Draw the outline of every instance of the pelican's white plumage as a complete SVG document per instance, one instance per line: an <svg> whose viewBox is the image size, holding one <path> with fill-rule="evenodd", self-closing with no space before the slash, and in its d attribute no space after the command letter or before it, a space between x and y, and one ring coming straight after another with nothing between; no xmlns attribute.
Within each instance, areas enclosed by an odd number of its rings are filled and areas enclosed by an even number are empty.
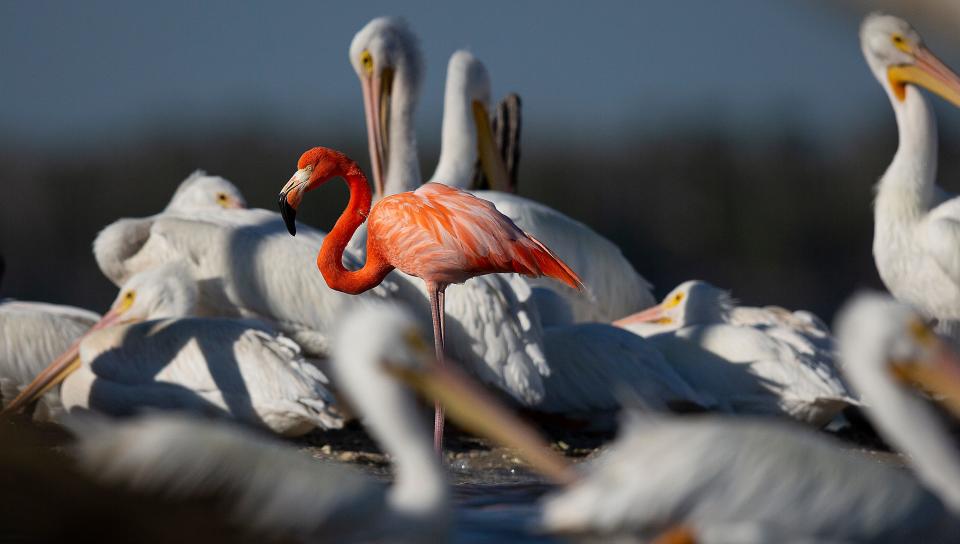
<svg viewBox="0 0 960 544"><path fill-rule="evenodd" d="M655 304L650 285L637 273L615 245L585 225L549 207L512 194L495 191L477 191L475 195L490 201L521 228L545 243L585 281L593 296L587 297L555 282L532 281L539 289L551 289L566 300L578 321L609 321ZM374 158L374 181L387 195L417 189L421 180L417 157L413 122L422 71L422 58L415 35L403 21L393 18L376 18L360 30L351 42L350 59L365 89L382 69L390 70L397 75L388 90L390 107L385 113L367 111L372 156L385 147L389 155L382 159ZM489 125L478 129L473 103L483 105L483 123L489 124L490 82L486 70L480 62L468 52L458 51L451 58L448 68L440 163L431 181L462 187L470 185L478 156L478 130L489 132ZM382 115L388 120L388 127L373 130L369 120L372 113L378 118ZM364 52L368 53L372 63L371 73L363 64ZM352 249L362 249L362 237L354 237ZM381 162L386 173L378 174Z"/></svg>
<svg viewBox="0 0 960 544"><path fill-rule="evenodd" d="M234 519L276 536L286 535L310 541L351 542L365 541L414 542L440 542L449 538L450 512L446 475L433 451L430 435L409 391L386 375L384 363L417 369L429 364L430 350L413 316L393 305L377 304L352 312L343 322L333 349L333 368L338 382L367 427L394 464L395 482L391 488L348 467L316 461L290 446L236 428L204 422L153 416L122 425L80 427L81 437L77 452L84 469L108 481L123 482L143 491L161 491L179 498L221 490L230 496L229 505Z"/></svg>
<svg viewBox="0 0 960 544"><path fill-rule="evenodd" d="M683 283L668 294L658 306L618 321L619 325L647 338L691 385L701 393L712 395L718 404L734 412L753 414L784 414L817 426L825 425L847 406L860 404L844 382L836 366L833 339L819 321L778 309L737 307L727 292L703 281L692 280Z"/></svg>
<svg viewBox="0 0 960 544"><path fill-rule="evenodd" d="M920 89L924 87L960 106L960 79L930 53L917 32L904 20L889 15L873 14L864 19L860 32L861 47L870 69L887 94L895 114L899 135L899 144L893 159L877 186L873 251L877 269L885 285L895 297L942 321L960 321L960 200L936 186L937 152L937 132L935 116Z"/></svg>
<svg viewBox="0 0 960 544"><path fill-rule="evenodd" d="M197 287L186 266L172 262L135 275L123 287L110 313L120 314L121 324L93 331L82 340L80 347L81 366L65 380L61 389L61 397L66 410L87 409L112 415L128 415L147 409L183 410L220 415L289 435L302 434L314 428L336 428L342 426L342 418L333 406L334 400L327 388L327 379L320 370L302 357L298 346L264 324L248 320L185 317L195 306Z"/></svg>
<svg viewBox="0 0 960 544"><path fill-rule="evenodd" d="M883 435L909 455L918 479L894 466L871 462L820 434L772 422L713 418L687 419L641 416L627 423L621 437L578 483L546 500L542 523L548 530L610 538L617 535L653 536L672 527L684 526L705 539L738 528L744 536L778 534L784 542L952 542L960 532L960 459L949 446L949 438L923 396L893 377L893 365L906 361L929 365L940 355L917 331L919 321L912 311L878 295L861 295L845 308L839 322L840 342L850 379L872 406L883 408L869 413Z"/></svg>
<svg viewBox="0 0 960 544"><path fill-rule="evenodd" d="M53 360L99 320L100 316L92 312L74 307L34 302L26 302L0 298L0 398L8 401L15 397L20 388L26 385ZM35 417L42 419L56 417L63 409L58 395L54 391L46 394L40 404L43 409L35 412Z"/></svg>

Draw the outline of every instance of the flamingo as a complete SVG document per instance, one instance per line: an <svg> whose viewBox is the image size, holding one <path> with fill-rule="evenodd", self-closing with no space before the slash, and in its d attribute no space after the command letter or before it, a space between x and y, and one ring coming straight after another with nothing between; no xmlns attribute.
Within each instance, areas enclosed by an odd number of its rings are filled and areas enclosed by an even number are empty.
<svg viewBox="0 0 960 544"><path fill-rule="evenodd" d="M315 428L341 428L343 419L335 407L326 376L315 366L304 359L297 344L254 320L188 318L195 307L199 291L186 265L175 261L134 275L125 283L109 312L33 381L5 410L12 411L37 399L42 394L62 382L61 398L66 411L91 410L117 416L128 415L147 408L196 411L230 418L286 435L301 435Z"/></svg>
<svg viewBox="0 0 960 544"><path fill-rule="evenodd" d="M410 389L441 398L451 414L463 427L483 435L510 436L527 450L539 453L553 480L568 483L575 476L566 461L549 451L533 431L491 400L452 368L438 366L415 316L395 304L374 303L356 308L343 317L333 347L332 370L345 395L362 417L362 422L394 464L393 486L389 486L348 466L315 461L289 444L237 427L167 414L154 414L114 425L87 418L71 423L79 441L73 449L80 470L100 482L135 491L142 496L159 495L182 501L197 497L217 500L235 523L275 539L317 542L441 542L449 540L452 514L446 471L431 452L429 435Z"/></svg>
<svg viewBox="0 0 960 544"><path fill-rule="evenodd" d="M690 385L702 392L711 394L717 402L734 412L756 414L784 414L816 426L826 425L846 407L860 405L859 401L846 385L835 363L835 346L827 328L818 318L806 312L791 313L781 308L753 308L736 306L728 292L701 280L690 280L681 284L669 293L659 305L614 322L619 326L643 336L659 349Z"/></svg>
<svg viewBox="0 0 960 544"><path fill-rule="evenodd" d="M422 58L415 35L401 19L381 17L372 20L354 36L350 48L350 60L360 80L363 92L376 201L380 196L415 190L422 180L417 160L417 145L413 125L423 68ZM537 287L550 289L570 306L577 321L596 321L607 322L655 304L650 284L625 259L617 246L585 225L547 206L513 194L497 191L477 191L475 195L491 202L522 229L540 239L580 274L591 289L591 296L583 297L574 290L556 282L536 283ZM490 94L489 77L482 65L470 53L458 52L451 57L446 90L441 159L432 181L460 187L470 186L478 154L488 179L502 179L505 169L492 141L488 111ZM556 305L552 304L542 314L551 316Z"/></svg>
<svg viewBox="0 0 960 544"><path fill-rule="evenodd" d="M458 190L441 184L427 184L413 192L400 193L381 200L371 209L371 193L367 179L356 163L338 151L322 147L316 147L303 153L298 161L297 170L280 192L279 205L287 227L292 235L296 234L295 215L305 193L336 177L343 177L350 189L350 201L333 228L323 242L316 262L327 284L333 289L351 294L360 294L378 285L395 268L424 281L429 294L436 354L438 361L444 361L444 291L448 285L463 282L471 277L500 272L513 272L528 276L545 276L557 279L576 289L583 289L583 284L578 275L534 237L524 232L490 203ZM355 231L365 220L368 226L366 259L362 268L352 272L343 266L344 251ZM439 402L435 410L435 449L442 451L443 413Z"/></svg>
<svg viewBox="0 0 960 544"><path fill-rule="evenodd" d="M912 476L897 466L868 461L838 441L802 427L790 426L767 419L713 417L679 418L655 414L631 414L621 430L621 436L571 483L544 499L540 527L548 533L605 540L661 537L663 542L951 542L960 534L960 458L926 391L933 392L949 410L960 417L960 358L932 333L913 310L882 295L860 294L847 304L838 317L839 344L846 374L872 408L866 412L886 440L905 453L916 474Z"/></svg>
<svg viewBox="0 0 960 544"><path fill-rule="evenodd" d="M870 69L887 94L895 114L899 133L899 145L892 161L878 183L875 204L874 258L881 279L895 297L918 308L928 316L941 320L940 330L960 338L960 331L953 322L960 320L960 199L936 187L937 137L935 117L919 88L925 88L960 107L960 78L927 49L918 33L905 21L893 16L874 13L865 18L860 29L861 47Z"/></svg>

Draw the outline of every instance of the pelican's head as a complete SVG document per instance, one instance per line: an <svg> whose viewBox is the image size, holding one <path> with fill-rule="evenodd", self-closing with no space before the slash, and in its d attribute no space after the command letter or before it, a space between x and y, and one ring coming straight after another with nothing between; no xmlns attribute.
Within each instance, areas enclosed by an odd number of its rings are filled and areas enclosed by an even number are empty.
<svg viewBox="0 0 960 544"><path fill-rule="evenodd" d="M208 175L202 170L196 170L182 182L174 194L164 212L181 212L202 211L221 208L228 209L239 209L247 207L246 201L237 187L229 181L221 177Z"/></svg>
<svg viewBox="0 0 960 544"><path fill-rule="evenodd" d="M123 285L110 310L121 316L121 322L136 322L152 319L160 319L182 317L192 314L198 299L198 288L190 270L185 263L177 261L148 269L133 276Z"/></svg>
<svg viewBox="0 0 960 544"><path fill-rule="evenodd" d="M494 139L490 113L491 91L490 76L484 64L471 53L465 50L458 50L451 57L448 64L445 92L441 157L433 180L458 186L466 186L473 181L475 166L479 157L481 172L489 181L490 187L496 190L511 191L511 183L499 149Z"/></svg>
<svg viewBox="0 0 960 544"><path fill-rule="evenodd" d="M390 167L388 149L390 143L392 111L399 103L413 109L422 74L422 57L416 37L403 20L395 17L380 17L372 20L354 36L349 51L350 61L361 83L363 96L369 147L374 180L375 198L379 199L384 193L385 180ZM394 98L400 89L411 95L400 100Z"/></svg>
<svg viewBox="0 0 960 544"><path fill-rule="evenodd" d="M943 399L945 405L960 416L960 360L950 347L932 331L915 311L887 296L874 293L862 293L855 296L840 312L836 328L841 358L852 383L871 404L883 403L886 399L869 397L894 387L902 391L914 392L918 388L937 395Z"/></svg>
<svg viewBox="0 0 960 544"><path fill-rule="evenodd" d="M284 221L291 236L296 234L295 217L304 193L311 190L337 176L362 175L358 165L351 159L341 152L328 148L318 146L303 153L298 161L297 170L281 190L278 203ZM359 189L369 191L369 187L364 182Z"/></svg>
<svg viewBox="0 0 960 544"><path fill-rule="evenodd" d="M86 333L77 340L42 372L4 409L4 413L17 410L34 402L65 379L80 366L80 346L84 339L96 331L112 326L140 322L146 320L187 316L192 312L198 298L198 288L186 264L174 261L133 275L123 286L108 312Z"/></svg>
<svg viewBox="0 0 960 544"><path fill-rule="evenodd" d="M734 301L728 292L702 280L689 280L677 286L657 305L619 320L614 324L629 328L629 326L644 323L660 326L664 330L673 330L688 326L723 322L734 305Z"/></svg>
<svg viewBox="0 0 960 544"><path fill-rule="evenodd" d="M924 44L919 34L904 20L890 15L874 13L865 17L860 30L861 48L872 72L891 97L895 103L905 101L907 85L915 85L926 89L939 95L955 105L960 106L960 78L937 58Z"/></svg>

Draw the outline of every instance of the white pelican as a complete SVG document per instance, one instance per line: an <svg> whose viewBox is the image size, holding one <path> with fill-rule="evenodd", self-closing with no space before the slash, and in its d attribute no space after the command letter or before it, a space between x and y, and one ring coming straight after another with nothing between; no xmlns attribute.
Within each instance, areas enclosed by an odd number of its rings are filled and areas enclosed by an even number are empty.
<svg viewBox="0 0 960 544"><path fill-rule="evenodd" d="M240 209L247 208L247 203L241 192L234 184L222 177L209 175L204 170L196 170L181 182L164 211L185 213L194 212L201 212L219 208L230 209Z"/></svg>
<svg viewBox="0 0 960 544"><path fill-rule="evenodd" d="M422 60L416 37L402 20L382 16L373 20L356 34L350 46L350 60L360 80L363 92L376 196L417 189L421 182L413 123L422 70ZM586 298L568 288L545 283L537 287L553 290L566 300L578 321L609 321L655 304L649 283L637 273L615 245L583 224L549 207L512 194L498 191L477 191L476 195L490 201L521 228L544 242L581 276L594 295ZM450 61L446 91L441 159L432 181L467 187L471 183L478 156L490 180L504 179L506 172L492 139L488 112L490 95L489 78L484 67L468 52L456 52Z"/></svg>
<svg viewBox="0 0 960 544"><path fill-rule="evenodd" d="M943 396L948 408L960 415L960 360L925 327L913 311L882 296L867 294L856 297L843 311L838 322L839 342L850 379L874 409L867 412L885 438L908 455L916 477L895 466L874 462L821 434L771 421L712 417L690 418L638 415L626 423L621 436L575 483L545 500L541 525L550 532L608 540L620 537L648 538L665 533L676 539L668 542L955 542L960 529L960 458L928 398L916 385Z"/></svg>
<svg viewBox="0 0 960 544"><path fill-rule="evenodd" d="M338 428L343 425L322 371L302 357L296 344L263 324L251 320L190 318L198 296L196 284L185 264L170 263L136 274L124 285L109 312L81 340L43 371L8 408L13 410L63 381L60 398L68 412L80 409L121 416L147 409L186 410L232 418L286 435L300 435L314 428Z"/></svg>
<svg viewBox="0 0 960 544"><path fill-rule="evenodd" d="M893 160L878 183L875 205L875 227L873 251L877 268L884 283L894 296L942 322L960 321L960 200L935 186L937 162L937 134L935 117L919 88L926 88L960 107L960 78L931 53L918 34L906 21L889 15L871 14L863 21L860 32L861 47L870 69L887 94L895 114L899 133L899 144ZM959 332L949 323L942 323L942 330L956 336Z"/></svg>
<svg viewBox="0 0 960 544"><path fill-rule="evenodd" d="M0 299L0 399L9 401L57 356L64 351L78 338L93 326L101 317L95 313L75 307L36 302L19 301L11 299ZM43 396L33 417L40 420L56 417L63 410L59 397L54 391ZM4 262L0 257L0 282L3 278Z"/></svg>
<svg viewBox="0 0 960 544"><path fill-rule="evenodd" d="M804 313L793 314L783 309L737 307L728 292L704 281L692 280L681 284L669 293L660 304L614 323L647 338L694 388L703 393L712 395L719 404L734 412L754 414L785 414L816 426L826 425L847 406L861 404L848 389L835 365L833 339L819 320Z"/></svg>
<svg viewBox="0 0 960 544"><path fill-rule="evenodd" d="M542 451L545 445L535 434L454 372L435 364L430 347L413 316L392 305L377 304L354 311L344 319L334 345L333 370L346 396L362 417L364 424L394 464L394 484L389 487L348 467L316 461L291 446L229 426L157 415L118 425L79 424L80 441L76 450L82 469L104 481L125 484L142 492L160 492L173 499L224 495L226 508L236 522L277 537L285 536L297 541L336 542L441 542L450 539L451 513L446 472L432 450L431 436L411 393L398 382L402 381L427 394L442 399L451 418L467 429L497 436L518 437L526 451ZM570 482L574 474L563 460L548 452L539 460L550 467L549 474L557 481Z"/></svg>
<svg viewBox="0 0 960 544"><path fill-rule="evenodd" d="M19 389L27 384L52 360L101 318L98 314L79 308L35 302L8 300L0 300L0 398L10 400ZM197 170L181 182L164 212L169 213L193 214L215 210L245 208L247 203L237 187L222 177L207 175L203 170ZM128 248L131 231L116 229L112 233L117 234L112 244L95 244L95 253L104 272L119 285L129 277L115 272L118 267L114 263L121 260L123 248ZM61 405L56 392L50 392L38 405L41 409L34 413L34 418L45 419L60 411Z"/></svg>

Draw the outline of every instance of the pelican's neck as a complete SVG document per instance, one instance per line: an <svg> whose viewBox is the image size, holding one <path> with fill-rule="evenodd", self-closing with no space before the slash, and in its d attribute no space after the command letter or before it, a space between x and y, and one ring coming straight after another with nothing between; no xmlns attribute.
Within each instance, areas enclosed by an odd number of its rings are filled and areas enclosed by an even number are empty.
<svg viewBox="0 0 960 544"><path fill-rule="evenodd" d="M477 135L471 102L467 93L466 79L462 70L449 70L446 83L442 127L442 136L440 156L437 167L430 181L436 182L463 189L469 189L472 184L478 153Z"/></svg>
<svg viewBox="0 0 960 544"><path fill-rule="evenodd" d="M419 167L418 152L414 124L418 95L418 83L414 74L404 65L398 66L393 94L391 98L390 128L387 163L388 169L384 183L385 196L414 190L420 186L422 181Z"/></svg>
<svg viewBox="0 0 960 544"><path fill-rule="evenodd" d="M907 390L883 372L868 366L848 364L847 371L853 384L863 395L869 406L868 415L883 437L897 449L908 455L915 472L928 488L938 495L953 512L960 514L960 459L957 455L951 438L943 427L940 419L926 400Z"/></svg>
<svg viewBox="0 0 960 544"><path fill-rule="evenodd" d="M372 194L366 178L355 162L349 161L345 168L336 174L346 179L350 192L350 198L347 207L338 219L334 227L324 239L317 260L317 265L330 288L350 294L358 294L377 286L394 267L385 261L379 252L370 247L369 236L365 263L361 269L352 272L343 266L343 254L353 234L366 219L370 212Z"/></svg>
<svg viewBox="0 0 960 544"><path fill-rule="evenodd" d="M898 150L879 184L876 205L876 212L879 220L885 216L902 220L919 220L930 208L934 195L936 171L937 137L936 122L927 101L914 85L906 85L904 101L899 100L892 92L888 92L896 117L899 136Z"/></svg>
<svg viewBox="0 0 960 544"><path fill-rule="evenodd" d="M350 386L363 388L350 396L364 416L364 423L384 452L390 456L394 469L394 484L387 495L392 510L408 517L420 517L435 518L448 506L449 491L445 474L432 447L431 435L428 431L410 393L396 382L381 374L364 376L364 383L351 381Z"/></svg>

